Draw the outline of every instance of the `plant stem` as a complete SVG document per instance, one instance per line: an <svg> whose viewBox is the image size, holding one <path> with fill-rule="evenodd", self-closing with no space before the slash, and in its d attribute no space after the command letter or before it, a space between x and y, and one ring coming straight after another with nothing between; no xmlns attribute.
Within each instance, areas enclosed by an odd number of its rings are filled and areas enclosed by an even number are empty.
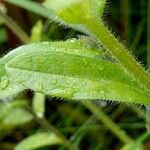
<svg viewBox="0 0 150 150"><path fill-rule="evenodd" d="M83 103L95 116L96 117L105 124L106 127L112 131L110 132L112 132L125 144L129 144L127 143L132 142L132 139L122 130L117 126L119 125L116 125L104 112L100 109L101 108L96 106L96 105L89 101L85 101L87 102L83 102Z"/></svg>
<svg viewBox="0 0 150 150"><path fill-rule="evenodd" d="M145 133L140 136L137 140L139 142L144 142L149 136L150 138L150 133L146 131Z"/></svg>
<svg viewBox="0 0 150 150"><path fill-rule="evenodd" d="M64 144L68 149L69 150L78 150L78 148L76 148L69 140L68 141L64 135L63 135L54 127L43 117L41 118L37 117L35 113L33 112L31 108L27 108L28 111L33 115L35 120L45 129L48 131L54 132L59 138L63 140Z"/></svg>
<svg viewBox="0 0 150 150"><path fill-rule="evenodd" d="M17 25L17 23L8 16L7 15L0 11L0 17L4 22L12 31L23 43L28 43L29 42L29 38L27 34Z"/></svg>
<svg viewBox="0 0 150 150"><path fill-rule="evenodd" d="M120 21L124 23L124 35L126 42L127 40L127 45L130 45L131 41L130 34L130 25L131 27L130 22L130 14L131 16L130 10L131 12L130 5L130 1L128 0L125 0L121 1L121 7L122 17L122 21Z"/></svg>
<svg viewBox="0 0 150 150"><path fill-rule="evenodd" d="M150 89L150 77L149 75L143 68L131 55L123 45L114 37L104 24L103 22L98 19L94 18L93 24L92 22L86 22L86 26L94 35L103 45L106 49L110 51L113 55L126 70L133 76L135 80L141 81L146 87L148 89Z"/></svg>
<svg viewBox="0 0 150 150"><path fill-rule="evenodd" d="M144 30L145 22L146 22L145 19L146 18L142 19L137 28L137 31L131 45L130 46L133 52L134 50L135 52L135 50L137 47L140 41Z"/></svg>

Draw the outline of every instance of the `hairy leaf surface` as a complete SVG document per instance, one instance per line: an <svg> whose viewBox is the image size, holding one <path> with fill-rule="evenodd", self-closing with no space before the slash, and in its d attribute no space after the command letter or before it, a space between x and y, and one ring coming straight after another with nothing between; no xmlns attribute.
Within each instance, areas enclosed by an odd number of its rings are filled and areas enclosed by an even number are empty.
<svg viewBox="0 0 150 150"><path fill-rule="evenodd" d="M88 54L95 51L83 51L67 49L61 49L61 47L57 46L57 49L49 51L48 50L42 51L32 51L18 56L13 59L6 65L6 69L9 76L16 82L21 85L25 87L47 95L56 96L64 98L73 99L101 99L123 101L128 101L138 103L148 103L149 93L138 88L138 86L134 80L123 70L121 69L119 65L101 60L96 56L100 56ZM52 47L47 43L45 44L52 49ZM28 48L28 46L25 47Z"/></svg>
<svg viewBox="0 0 150 150"><path fill-rule="evenodd" d="M24 54L25 55L29 53L33 53L33 56L35 52L43 52L47 53L50 51L54 51L59 52L59 51L63 52L70 53L78 55L82 55L88 57L95 57L99 59L101 56L101 51L96 49L90 49L83 44L82 41L73 39L72 39L64 42L47 42L32 44L25 45L17 48L14 50L13 50L3 57L0 61L0 80L1 78L0 87L0 97L1 99L6 97L20 92L24 90L24 87L19 84L16 83L7 77L5 70L5 65L14 58Z"/></svg>

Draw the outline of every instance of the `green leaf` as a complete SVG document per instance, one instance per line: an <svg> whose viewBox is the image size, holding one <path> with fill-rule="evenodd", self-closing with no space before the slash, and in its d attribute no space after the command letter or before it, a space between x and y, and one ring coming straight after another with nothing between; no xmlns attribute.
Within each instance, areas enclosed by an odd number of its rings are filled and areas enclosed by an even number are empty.
<svg viewBox="0 0 150 150"><path fill-rule="evenodd" d="M33 116L31 114L24 110L20 108L18 108L10 110L9 114L7 114L7 117L6 115L2 122L2 124L8 125L11 126L17 126L28 122L32 120L33 118Z"/></svg>
<svg viewBox="0 0 150 150"><path fill-rule="evenodd" d="M39 3L31 1L31 0L5 0L7 2L11 4L13 4L17 6L21 7L32 12L42 16L50 20L57 22L59 24L63 25L68 26L80 32L82 32L86 34L90 34L89 33L83 26L79 25L73 26L75 25L65 23L64 21L59 18L58 17L52 10L47 8L48 7L45 7Z"/></svg>
<svg viewBox="0 0 150 150"><path fill-rule="evenodd" d="M4 120L2 119L4 118L9 114L12 109L20 108L25 107L27 106L27 102L23 100L16 100L11 102L4 104L6 103L1 103L0 106L0 120Z"/></svg>
<svg viewBox="0 0 150 150"><path fill-rule="evenodd" d="M24 49L31 49L28 53L20 55L11 60L6 66L7 73L14 81L28 89L31 89L44 94L54 96L71 99L100 99L121 101L125 101L137 103L143 103L148 104L149 94L147 91L141 90L138 87L137 83L117 64L112 63L104 61L99 59L99 55L97 55L97 51L87 50L71 49L64 49L64 44L62 49L61 43L54 45L54 50L52 45L47 43L46 44L42 43L43 44L24 46ZM37 49L38 48L48 47L42 51ZM36 52L33 53L32 48L34 49L36 47Z"/></svg>
<svg viewBox="0 0 150 150"><path fill-rule="evenodd" d="M91 4L94 12L96 13L94 14L98 17L101 17L103 13L105 7L106 1L107 0L91 0Z"/></svg>
<svg viewBox="0 0 150 150"><path fill-rule="evenodd" d="M132 142L128 144L127 144L120 149L122 150L144 150L143 144L145 140L149 138L150 137L150 133L147 131L142 134L142 135Z"/></svg>
<svg viewBox="0 0 150 150"><path fill-rule="evenodd" d="M91 10L90 7L90 1L88 0L71 0L67 1L61 0L49 0L44 3L45 6L49 6L49 8L55 12L60 18L66 22L71 23L78 23L76 24L83 22L84 22L91 17L90 14L91 14L90 11Z"/></svg>
<svg viewBox="0 0 150 150"><path fill-rule="evenodd" d="M7 77L9 76L6 75L5 68L5 64L7 63L16 56L20 54L20 51L11 51L10 53L6 55L2 58L0 60L0 99L3 99L11 95L14 95L24 90L24 86L23 88L22 86L17 84Z"/></svg>
<svg viewBox="0 0 150 150"><path fill-rule="evenodd" d="M17 84L6 76L2 77L6 79L5 80L3 79L1 80L0 85L0 99L4 99L3 100L8 97L10 96L14 96L24 90L26 89L22 86Z"/></svg>
<svg viewBox="0 0 150 150"><path fill-rule="evenodd" d="M56 17L57 16L53 13L54 12L46 8L41 5L39 4L41 3L37 3L30 0L18 0L20 1L16 0L3 0L7 2L23 8L29 10L27 11L31 11L39 15L43 15L42 16L47 18L51 20L54 20Z"/></svg>
<svg viewBox="0 0 150 150"><path fill-rule="evenodd" d="M5 67L6 63L7 63L16 57L20 55L26 54L30 52L34 53L35 52L46 51L44 52L53 51L63 51L69 53L73 53L77 55L84 55L88 57L90 57L94 56L98 58L102 57L101 56L101 51L96 49L92 49L90 50L87 48L86 50L86 46L79 40L71 39L73 40L71 40L64 42L46 42L34 44L30 44L26 46L22 46L15 49L10 52L1 59L0 60L0 80L1 78L0 87L0 98L2 99L11 95L17 94L18 93L24 90L24 87L19 84L18 84L11 80L13 79L8 78L5 71Z"/></svg>
<svg viewBox="0 0 150 150"><path fill-rule="evenodd" d="M95 56L100 58L102 52L98 49L93 48L89 48L84 44L83 44L81 40L71 39L70 40L63 42L46 42L33 44L29 44L27 45L21 46L11 51L6 55L2 58L0 60L0 78L1 78L6 75L5 70L5 64L7 63L16 57L20 55L25 54L31 52L47 51L63 51L68 53L72 53L78 55L84 55L90 57Z"/></svg>
<svg viewBox="0 0 150 150"><path fill-rule="evenodd" d="M7 2L23 8L27 10L31 11L48 19L56 22L62 25L65 25L73 28L74 29L84 33L89 34L89 33L86 28L80 25L75 25L74 27L73 23L77 23L81 24L88 19L92 18L91 17L91 14L93 14L93 18L95 16L101 17L105 4L105 0L71 0L67 1L61 0L48 0L43 3L44 7L38 3L28 0L4 0ZM92 7L90 6L91 4L92 6Z"/></svg>
<svg viewBox="0 0 150 150"><path fill-rule="evenodd" d="M133 142L123 147L121 150L144 150L143 147L142 143L138 142Z"/></svg>
<svg viewBox="0 0 150 150"><path fill-rule="evenodd" d="M33 135L29 137L28 137L22 141L16 146L15 150L28 150L35 149L45 146L51 145L55 145L62 144L63 143L61 139L56 136L55 134L51 133L38 133Z"/></svg>
<svg viewBox="0 0 150 150"><path fill-rule="evenodd" d="M63 20L68 23L74 24L79 24L84 23L91 20L91 18L95 16L100 17L102 15L104 6L105 6L105 0L71 0L67 1L61 0L46 0L44 4L45 7L47 7L52 10Z"/></svg>
<svg viewBox="0 0 150 150"><path fill-rule="evenodd" d="M41 20L37 21L37 22L34 26L31 31L31 37L30 41L33 42L40 42L42 37L42 34L43 24Z"/></svg>
<svg viewBox="0 0 150 150"><path fill-rule="evenodd" d="M26 111L25 111L23 107L27 106L27 105L26 101L22 100L18 100L10 102L7 104L4 103L0 104L0 130L6 130L11 129L17 126L27 123L32 120L33 116Z"/></svg>

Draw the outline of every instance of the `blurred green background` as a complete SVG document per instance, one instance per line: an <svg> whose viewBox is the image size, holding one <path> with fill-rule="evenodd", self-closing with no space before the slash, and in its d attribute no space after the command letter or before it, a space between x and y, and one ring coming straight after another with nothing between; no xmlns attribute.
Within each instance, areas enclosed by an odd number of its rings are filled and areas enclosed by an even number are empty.
<svg viewBox="0 0 150 150"><path fill-rule="evenodd" d="M0 150L26 149L53 150L61 150L66 149L67 142L68 142L82 150L118 150L124 147L125 150L142 150L140 149L150 150L149 122L149 114L146 113L145 106L140 105L117 103L109 101L98 100L93 102L92 104L84 104L80 102L70 101L53 97L45 97L28 89L19 95L13 97L9 97L0 101ZM31 42L44 41L53 41L66 40L72 38L78 38L80 32L55 23L55 22L33 12L22 8L1 0L0 5L0 51L1 57L13 49L26 43L29 38ZM119 38L124 45L130 49L130 51L145 68L147 68L147 50L150 43L148 37L150 22L148 16L150 17L148 4L148 0L108 0L103 15L103 19L115 36ZM45 1L40 0L34 1L41 4ZM113 123L113 127L108 126Z"/></svg>

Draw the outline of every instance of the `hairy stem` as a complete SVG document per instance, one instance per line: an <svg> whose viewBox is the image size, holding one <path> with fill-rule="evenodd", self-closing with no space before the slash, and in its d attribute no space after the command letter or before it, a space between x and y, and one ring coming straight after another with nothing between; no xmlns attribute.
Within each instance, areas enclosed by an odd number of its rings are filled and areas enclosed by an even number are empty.
<svg viewBox="0 0 150 150"><path fill-rule="evenodd" d="M87 27L95 36L103 45L106 49L110 51L113 55L119 62L129 73L133 75L133 76L137 81L137 79L142 83L144 84L147 89L150 89L150 77L149 75L143 68L131 55L123 45L114 37L104 24L103 22L98 19L94 18L94 23L90 22L87 22L86 25Z"/></svg>
<svg viewBox="0 0 150 150"><path fill-rule="evenodd" d="M27 108L28 111L33 115L35 120L45 129L48 131L51 131L55 133L59 138L63 140L64 145L69 149L67 150L78 150L78 148L76 148L69 140L68 141L64 135L63 135L54 127L43 117L41 118L37 117L35 113L33 112L31 108Z"/></svg>
<svg viewBox="0 0 150 150"><path fill-rule="evenodd" d="M99 108L93 103L89 101L85 101L87 102L83 102L83 103L95 116L96 117L105 124L106 127L111 130L111 132L115 134L118 138L119 139L125 144L129 144L127 143L132 142L132 139L122 130L117 126L119 125L117 125L103 112L100 108L99 106Z"/></svg>

